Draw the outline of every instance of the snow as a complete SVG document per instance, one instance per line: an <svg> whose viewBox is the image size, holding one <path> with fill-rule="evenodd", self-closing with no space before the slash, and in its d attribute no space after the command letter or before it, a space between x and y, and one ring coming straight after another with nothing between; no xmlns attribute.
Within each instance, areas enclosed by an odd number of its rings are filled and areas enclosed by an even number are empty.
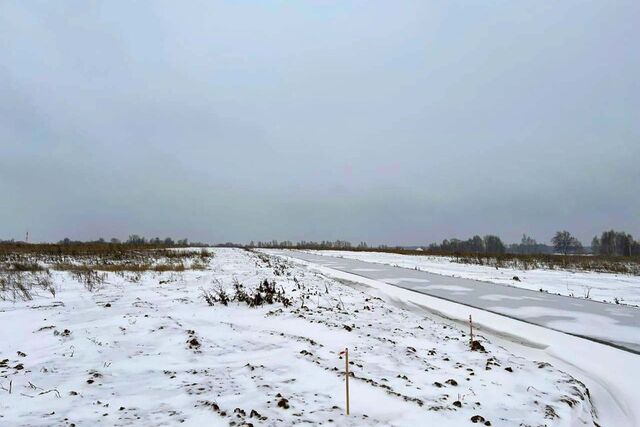
<svg viewBox="0 0 640 427"><path fill-rule="evenodd" d="M542 306L531 306L514 308L495 306L489 308L489 310L524 319L531 318L549 317L554 319L545 323L548 327L583 336L588 336L604 340L615 338L616 342L629 343L633 343L637 337L638 331L637 327L632 327L621 325L614 319L610 317L576 311L569 312Z"/></svg>
<svg viewBox="0 0 640 427"><path fill-rule="evenodd" d="M562 270L540 269L531 269L525 270L510 268L499 268L470 264L463 264L454 262L452 257L442 256L406 255L390 253L376 252L318 250L306 252L348 259L353 259L363 261L419 270L453 277L457 277L495 283L537 291L541 290L552 293L579 298L584 298L611 303L621 303L640 307L640 276L608 273ZM518 277L520 281L513 280L514 275Z"/></svg>
<svg viewBox="0 0 640 427"><path fill-rule="evenodd" d="M467 322L468 316L472 314L475 327L492 338L493 342L516 354L540 361L550 363L584 382L589 389L598 417L599 426L640 426L640 398L637 392L637 385L640 381L640 357L631 353L549 329L502 316L497 314L407 290L378 281L289 257L284 252L279 255L327 276L340 280L362 284L370 294L379 296L389 303L422 313L426 311L442 319L447 319L459 325Z"/></svg>
<svg viewBox="0 0 640 427"><path fill-rule="evenodd" d="M476 336L487 352L470 351L466 329L421 312L404 308L371 293L370 288L334 280L309 267L237 249L215 249L206 270L133 274L108 273L106 282L91 292L66 272L52 272L57 293L37 296L33 301L0 302L0 425L224 425L250 423L257 425L325 424L330 425L436 425L446 427L472 424L471 417L478 415L496 426L531 425L564 426L593 425L593 410L584 385L570 375L549 365L516 355L481 335ZM209 306L202 298L202 289L222 288L231 293L235 281L251 291L267 278L292 299L291 307L278 303L251 308L239 302ZM344 362L338 353L348 346L351 365L351 417L344 416Z"/></svg>

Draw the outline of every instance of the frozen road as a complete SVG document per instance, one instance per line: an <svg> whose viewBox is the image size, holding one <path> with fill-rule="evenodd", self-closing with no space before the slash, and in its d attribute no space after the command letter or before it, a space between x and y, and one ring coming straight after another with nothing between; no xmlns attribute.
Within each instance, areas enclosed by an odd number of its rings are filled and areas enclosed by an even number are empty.
<svg viewBox="0 0 640 427"><path fill-rule="evenodd" d="M534 291L503 285L441 275L398 267L295 251L273 251L280 254L300 259L330 268L376 280L435 297L474 307L566 333L590 339L635 353L640 355L640 308L603 303Z"/></svg>

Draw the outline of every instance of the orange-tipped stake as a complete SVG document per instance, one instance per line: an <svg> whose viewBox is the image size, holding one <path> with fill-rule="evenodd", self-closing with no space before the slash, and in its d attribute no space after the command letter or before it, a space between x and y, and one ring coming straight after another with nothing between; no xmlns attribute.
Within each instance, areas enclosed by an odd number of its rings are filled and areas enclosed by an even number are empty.
<svg viewBox="0 0 640 427"><path fill-rule="evenodd" d="M350 407L349 384L349 367L348 348L344 348L346 349L338 354L340 355L344 355L345 357L345 382L346 402L346 415L350 415Z"/></svg>
<svg viewBox="0 0 640 427"><path fill-rule="evenodd" d="M470 345L472 349L473 347L473 328L472 317L473 316L469 315L470 334Z"/></svg>

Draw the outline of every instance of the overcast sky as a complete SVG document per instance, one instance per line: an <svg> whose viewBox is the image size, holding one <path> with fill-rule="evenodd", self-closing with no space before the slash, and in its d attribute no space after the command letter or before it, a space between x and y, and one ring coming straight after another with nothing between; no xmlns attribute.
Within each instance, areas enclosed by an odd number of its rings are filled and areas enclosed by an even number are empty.
<svg viewBox="0 0 640 427"><path fill-rule="evenodd" d="M87 239L138 234L215 242L278 239L341 239L396 244L421 244L450 237L497 233L507 241L518 241L523 232L546 242L557 229L568 229L588 244L593 235L611 227L640 235L640 1L625 1L189 1L0 1L0 10L0 238L22 239L28 229L35 240Z"/></svg>

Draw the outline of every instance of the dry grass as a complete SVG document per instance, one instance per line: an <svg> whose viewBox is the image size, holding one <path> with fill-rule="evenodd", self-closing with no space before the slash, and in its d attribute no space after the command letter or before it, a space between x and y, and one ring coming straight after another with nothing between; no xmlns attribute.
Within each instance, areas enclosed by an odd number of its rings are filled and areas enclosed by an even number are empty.
<svg viewBox="0 0 640 427"><path fill-rule="evenodd" d="M159 245L137 245L117 243L83 243L61 244L34 244L19 242L3 242L0 246L0 256L11 254L24 254L58 256L70 256L74 257L83 256L102 256L115 257L119 256L123 257L132 252L155 250L165 251L169 248ZM178 253L181 251L173 251L172 252Z"/></svg>
<svg viewBox="0 0 640 427"><path fill-rule="evenodd" d="M8 262L6 263L0 264L0 271L14 271L29 272L33 272L46 271L47 269L35 262Z"/></svg>
<svg viewBox="0 0 640 427"><path fill-rule="evenodd" d="M67 263L71 260L82 263L90 262L94 264L113 264L117 263L128 264L137 264L154 263L153 261L162 259L171 263L178 263L197 258L206 263L213 254L205 249L182 249L178 250L156 245L136 245L103 243L99 244L89 243L67 244L36 244L14 243L0 243L0 264L5 264L13 262L25 264L33 263L33 259L46 264Z"/></svg>
<svg viewBox="0 0 640 427"><path fill-rule="evenodd" d="M197 263L199 268L208 263L213 254L206 250L178 250L152 245L134 245L105 243L101 244L72 244L66 245L44 244L4 243L0 247L0 268L8 269L9 267L26 271L38 271L42 269L41 265L52 265L59 270L72 270L77 265L87 265L95 269L106 271L145 271L149 270L164 271L185 271L187 262Z"/></svg>
<svg viewBox="0 0 640 427"><path fill-rule="evenodd" d="M210 259L214 254L204 249L200 250L182 249L178 250L150 245L141 246L117 244L78 244L62 245L9 243L0 245L0 299L9 300L31 300L34 293L45 290L55 296L55 290L51 282L49 270L69 272L74 279L84 284L91 292L106 282L107 274L112 273L118 274L131 273L133 278L139 278L146 272L164 273L169 272L183 272L187 270L204 270L208 268Z"/></svg>
<svg viewBox="0 0 640 427"><path fill-rule="evenodd" d="M28 271L7 270L0 273L0 300L16 301L21 300L32 300L35 292L44 291L55 297L56 290L48 270L34 272Z"/></svg>
<svg viewBox="0 0 640 427"><path fill-rule="evenodd" d="M555 269L562 269L599 272L625 274L640 275L640 257L589 256L571 255L526 255L504 254L495 256L487 255L454 255L454 262L467 264L486 265L499 268L516 268L525 270L538 268Z"/></svg>
<svg viewBox="0 0 640 427"><path fill-rule="evenodd" d="M123 262L125 263L113 264L85 264L57 263L52 265L52 269L60 271L80 272L94 270L92 271L115 272L140 272L153 271L157 272L176 271L180 272L186 270L185 264L181 263L154 264L148 263L137 263ZM201 267L199 263L197 267Z"/></svg>

